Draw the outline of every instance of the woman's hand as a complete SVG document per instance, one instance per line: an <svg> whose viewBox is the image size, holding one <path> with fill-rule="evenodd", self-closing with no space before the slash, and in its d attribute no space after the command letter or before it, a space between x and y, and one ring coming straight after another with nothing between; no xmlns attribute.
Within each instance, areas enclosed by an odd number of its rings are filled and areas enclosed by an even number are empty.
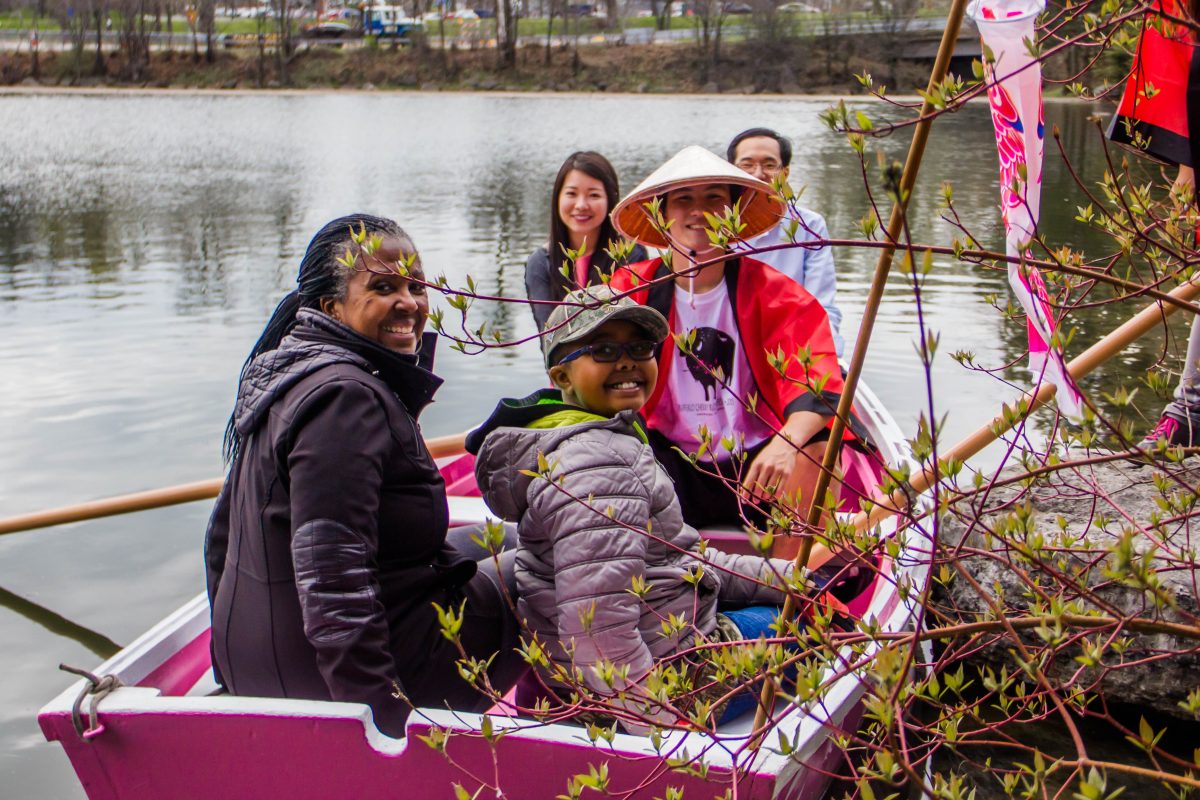
<svg viewBox="0 0 1200 800"><path fill-rule="evenodd" d="M779 435L775 435L753 460L742 482L742 486L749 498L765 500L775 497L783 490L790 486L796 469L797 447Z"/></svg>
<svg viewBox="0 0 1200 800"><path fill-rule="evenodd" d="M1195 179L1193 167L1181 165L1172 187L1172 194L1181 197L1182 201L1186 203L1193 203L1195 192Z"/></svg>
<svg viewBox="0 0 1200 800"><path fill-rule="evenodd" d="M813 412L799 411L789 416L780 433L774 436L753 460L742 481L742 487L748 497L766 500L795 492L798 475L800 451L826 424L826 418Z"/></svg>

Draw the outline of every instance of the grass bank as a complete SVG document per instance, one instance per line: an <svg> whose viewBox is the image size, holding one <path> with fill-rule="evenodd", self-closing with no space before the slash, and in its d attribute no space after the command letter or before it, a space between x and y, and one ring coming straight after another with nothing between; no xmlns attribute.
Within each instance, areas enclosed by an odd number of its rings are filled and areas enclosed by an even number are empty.
<svg viewBox="0 0 1200 800"><path fill-rule="evenodd" d="M42 52L35 71L29 52L0 53L0 84L34 84L72 86L124 86L228 89L281 88L332 88L680 93L707 93L848 94L861 89L851 75L867 69L900 92L924 85L927 66L917 63L892 63L871 56L876 47L841 41L836 52L789 43L735 42L724 44L717 58L693 45L565 46L520 48L513 68L498 68L496 50L447 50L381 47L340 48L328 46L303 46L283 65L270 50L260 54L256 48L217 49L212 64L182 48L176 52L151 52L146 62L131 66L121 51L85 49L81 52Z"/></svg>
<svg viewBox="0 0 1200 800"><path fill-rule="evenodd" d="M64 23L58 16L46 15L35 18L31 13L10 12L0 12L0 31L28 31L35 27L44 34L60 33ZM583 35L607 32L606 20L591 16L568 18L554 17L553 32ZM252 18L217 17L213 22L217 35L256 33L259 22ZM457 35L464 29L478 29L490 35L495 36L495 19L448 19L443 22L446 35ZM518 35L545 35L549 27L549 19L542 17L521 17L518 21ZM824 15L812 13L795 13L779 15L780 24L802 28L818 24ZM651 17L626 17L620 20L620 29L654 28L657 21ZM672 29L691 30L700 23L697 17L672 17L669 24ZM170 29L177 33L190 32L185 13L178 11L172 16ZM155 17L147 15L147 28L153 32L168 30L166 14ZM872 18L863 12L837 14L836 18L841 24ZM109 30L121 30L124 17L118 12L109 12L104 18L110 23ZM749 15L726 15L724 25L733 26L748 24ZM434 37L439 31L438 21L425 21L424 27L427 34ZM313 17L293 17L293 26L298 29L315 21ZM274 17L263 18L263 26L273 30L278 24ZM939 11L924 10L916 16L937 16Z"/></svg>

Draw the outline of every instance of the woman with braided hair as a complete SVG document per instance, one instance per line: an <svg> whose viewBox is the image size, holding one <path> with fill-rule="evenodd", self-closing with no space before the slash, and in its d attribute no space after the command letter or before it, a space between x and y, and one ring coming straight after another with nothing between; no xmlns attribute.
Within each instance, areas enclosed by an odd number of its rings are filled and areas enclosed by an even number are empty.
<svg viewBox="0 0 1200 800"><path fill-rule="evenodd" d="M219 682L233 694L358 702L368 705L381 732L400 737L412 706L441 706L480 711L491 702L457 674L458 647L443 637L435 607L464 611L459 640L469 656L493 660L488 672L494 687L504 691L525 669L516 653L517 627L511 613L512 551L493 557L471 543L468 531L449 532L444 482L420 435L417 418L442 381L431 371L436 335L424 332L429 306L420 260L411 239L392 221L358 213L329 222L314 236L300 265L296 289L281 301L243 368L225 443L230 469L208 527L205 551L212 620L213 667Z"/></svg>

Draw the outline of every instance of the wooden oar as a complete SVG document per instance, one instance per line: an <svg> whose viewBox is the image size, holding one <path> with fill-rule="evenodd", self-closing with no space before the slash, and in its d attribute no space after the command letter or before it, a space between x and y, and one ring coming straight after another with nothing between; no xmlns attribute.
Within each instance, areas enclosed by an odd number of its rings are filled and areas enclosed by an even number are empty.
<svg viewBox="0 0 1200 800"><path fill-rule="evenodd" d="M806 521L810 527L817 525L823 514L824 499L841 452L841 444L878 311L886 285L897 243L901 241L905 226L907 211L932 125L935 109L931 99L946 78L966 9L967 0L953 0L929 79L927 90L896 192L896 200L891 210L887 228L888 246L880 251L848 371L839 401L819 479L810 502L811 506ZM762 730L770 709L774 706L775 691L773 682L765 682L752 730ZM811 535L803 538L793 562L797 568L807 565L812 554L813 540ZM789 593L780 615L783 620L792 620L797 614L797 600ZM761 742L761 736L756 736L751 743L756 749Z"/></svg>
<svg viewBox="0 0 1200 800"><path fill-rule="evenodd" d="M12 517L0 521L0 535L173 505L208 499L216 497L223 483L223 477L109 498ZM458 455L464 452L466 432L426 440L426 445L431 455L436 458Z"/></svg>

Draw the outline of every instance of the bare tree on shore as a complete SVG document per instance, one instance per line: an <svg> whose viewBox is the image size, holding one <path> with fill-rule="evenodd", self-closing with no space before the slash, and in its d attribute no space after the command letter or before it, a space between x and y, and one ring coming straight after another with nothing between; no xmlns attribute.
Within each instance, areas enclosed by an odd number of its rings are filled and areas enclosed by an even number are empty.
<svg viewBox="0 0 1200 800"><path fill-rule="evenodd" d="M216 59L215 46L215 10L216 4L215 0L198 0L199 26L204 31L205 45L205 59L207 63L214 63Z"/></svg>
<svg viewBox="0 0 1200 800"><path fill-rule="evenodd" d="M103 54L103 34L107 24L110 24L106 0L90 0L89 4L95 31L95 57L93 67L93 73L98 76L105 75L107 71Z"/></svg>
<svg viewBox="0 0 1200 800"><path fill-rule="evenodd" d="M277 79L281 85L286 85L290 82L289 73L289 66L294 50L294 36L293 27L296 5L289 0L273 0L273 8L276 25L276 38L275 47L277 71Z"/></svg>
<svg viewBox="0 0 1200 800"><path fill-rule="evenodd" d="M619 5L620 0L604 0L606 12L606 29L611 30L619 29L620 25Z"/></svg>
<svg viewBox="0 0 1200 800"><path fill-rule="evenodd" d="M725 17L724 3L719 0L700 0L694 4L695 16L699 23L696 28L697 42L703 59L702 78L707 81L711 71L716 66L720 59L721 35Z"/></svg>
<svg viewBox="0 0 1200 800"><path fill-rule="evenodd" d="M120 27L118 31L118 47L125 59L121 67L122 75L126 80L141 81L149 64L150 54L149 39L146 23L148 12L146 0L121 0L115 9L120 12Z"/></svg>
<svg viewBox="0 0 1200 800"><path fill-rule="evenodd" d="M520 11L516 0L494 0L494 9L496 22L498 65L503 69L508 69L516 66L516 49Z"/></svg>
<svg viewBox="0 0 1200 800"><path fill-rule="evenodd" d="M651 6L651 12L655 19L655 26L657 30L666 30L670 28L671 24L671 9L673 4L673 0L650 0Z"/></svg>
<svg viewBox="0 0 1200 800"><path fill-rule="evenodd" d="M549 66L551 62L553 29L555 16L557 11L561 10L565 17L565 8L561 7L561 2L555 2L555 0L549 0L546 4L547 18L547 29L543 61L544 65Z"/></svg>

